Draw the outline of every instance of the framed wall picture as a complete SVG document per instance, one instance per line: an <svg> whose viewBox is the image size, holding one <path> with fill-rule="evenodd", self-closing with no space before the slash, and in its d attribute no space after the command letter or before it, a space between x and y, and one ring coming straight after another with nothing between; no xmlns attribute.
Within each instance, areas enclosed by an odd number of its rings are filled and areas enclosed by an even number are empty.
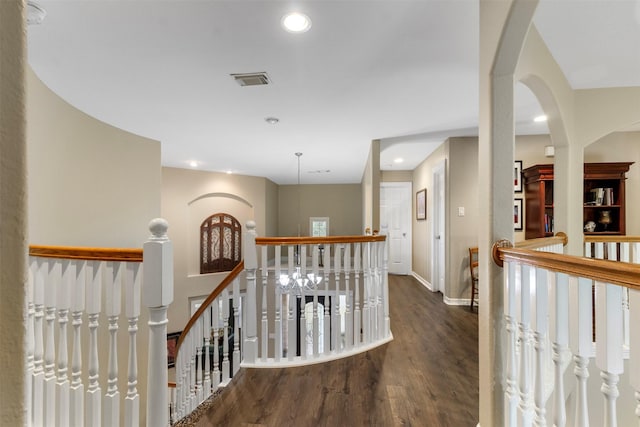
<svg viewBox="0 0 640 427"><path fill-rule="evenodd" d="M514 229L517 231L523 231L523 198L515 198L514 201Z"/></svg>
<svg viewBox="0 0 640 427"><path fill-rule="evenodd" d="M522 178L522 161L517 159L514 163L514 191L517 193L522 193L523 189Z"/></svg>
<svg viewBox="0 0 640 427"><path fill-rule="evenodd" d="M426 189L422 189L416 193L416 220L426 220Z"/></svg>
<svg viewBox="0 0 640 427"><path fill-rule="evenodd" d="M172 368L175 367L175 361L177 344L180 336L182 332L176 332L167 334L167 350L168 364L168 368Z"/></svg>

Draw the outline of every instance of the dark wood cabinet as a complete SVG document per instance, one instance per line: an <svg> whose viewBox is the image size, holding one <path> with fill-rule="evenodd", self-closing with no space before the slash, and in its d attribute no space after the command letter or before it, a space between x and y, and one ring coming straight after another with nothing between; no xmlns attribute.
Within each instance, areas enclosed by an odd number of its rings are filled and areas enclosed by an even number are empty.
<svg viewBox="0 0 640 427"><path fill-rule="evenodd" d="M633 162L620 162L616 163L584 163L583 210L583 227L589 224L588 230L584 234L597 234L622 235L626 234L625 223L625 186L626 174ZM525 238L529 239L552 236L556 231L554 225L554 210L553 197L554 187L553 164L544 164L530 167L523 171L523 176L525 191Z"/></svg>

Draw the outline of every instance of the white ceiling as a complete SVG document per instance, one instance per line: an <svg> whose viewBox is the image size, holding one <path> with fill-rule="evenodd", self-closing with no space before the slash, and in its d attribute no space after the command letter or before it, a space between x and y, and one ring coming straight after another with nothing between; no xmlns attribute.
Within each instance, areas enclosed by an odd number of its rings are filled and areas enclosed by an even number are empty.
<svg viewBox="0 0 640 427"><path fill-rule="evenodd" d="M305 1L297 3L265 0L193 1L35 0L48 12L43 24L29 26L29 62L38 76L55 92L81 110L105 122L162 142L162 163L166 166L189 168L189 161L197 160L199 169L268 177L278 184L293 184L298 179L295 152L301 152L302 183L360 183L371 140L382 140L381 168L411 170L448 136L477 135L478 114L478 0ZM640 0L542 0L534 22L574 88L640 86ZM533 127L532 118L541 112L534 97L523 85L518 85L516 122L519 133L544 133L547 126ZM281 16L294 9L305 13L314 21L310 32L290 35L280 27ZM273 82L269 86L239 87L229 74L266 71ZM263 120L271 115L281 120L273 126ZM406 159L401 165L392 163L397 156Z"/></svg>

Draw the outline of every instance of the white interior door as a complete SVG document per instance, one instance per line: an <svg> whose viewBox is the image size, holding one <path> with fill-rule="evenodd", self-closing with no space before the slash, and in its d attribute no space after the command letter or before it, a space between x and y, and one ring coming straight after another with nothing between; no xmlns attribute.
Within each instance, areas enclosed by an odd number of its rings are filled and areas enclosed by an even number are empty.
<svg viewBox="0 0 640 427"><path fill-rule="evenodd" d="M411 214L412 210L411 197L411 182L398 182L388 183L381 183L380 206L381 233L387 235L389 242L389 274L408 275L411 267Z"/></svg>
<svg viewBox="0 0 640 427"><path fill-rule="evenodd" d="M435 291L445 292L446 263L445 254L446 239L445 238L445 160L444 160L434 168L433 177L433 210L433 224L432 261L432 284Z"/></svg>

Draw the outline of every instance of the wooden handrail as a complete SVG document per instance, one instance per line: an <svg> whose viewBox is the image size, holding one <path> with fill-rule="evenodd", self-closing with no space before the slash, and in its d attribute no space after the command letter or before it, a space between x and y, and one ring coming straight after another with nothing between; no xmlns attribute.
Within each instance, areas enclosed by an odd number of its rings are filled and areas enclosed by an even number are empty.
<svg viewBox="0 0 640 427"><path fill-rule="evenodd" d="M633 289L640 290L640 265L614 261L587 258L561 254L550 253L510 247L498 247L494 246L494 252L501 261L518 262L547 270L590 279L596 281L619 285Z"/></svg>
<svg viewBox="0 0 640 427"><path fill-rule="evenodd" d="M308 236L296 237L255 237L256 245L269 245L273 246L282 245L307 244L323 244L346 243L381 242L386 240L386 235L358 235L356 236L337 236L315 237Z"/></svg>
<svg viewBox="0 0 640 427"><path fill-rule="evenodd" d="M558 243L562 243L563 246L566 246L568 242L568 236L563 232L559 232L554 235L556 236L542 238L530 239L519 242L516 242L515 247L522 249L535 249L547 246Z"/></svg>
<svg viewBox="0 0 640 427"><path fill-rule="evenodd" d="M584 235L584 243L615 242L627 242L629 243L640 242L640 236L613 235Z"/></svg>
<svg viewBox="0 0 640 427"><path fill-rule="evenodd" d="M29 256L65 259L105 261L143 262L143 249L115 248L76 247L60 246L38 245L29 245Z"/></svg>
<svg viewBox="0 0 640 427"><path fill-rule="evenodd" d="M244 269L244 261L241 261L222 281L211 293L200 306L198 309L190 319L180 335L180 336L176 345L175 354L176 361L179 350L182 343L187 334L196 322L208 307L222 292Z"/></svg>

